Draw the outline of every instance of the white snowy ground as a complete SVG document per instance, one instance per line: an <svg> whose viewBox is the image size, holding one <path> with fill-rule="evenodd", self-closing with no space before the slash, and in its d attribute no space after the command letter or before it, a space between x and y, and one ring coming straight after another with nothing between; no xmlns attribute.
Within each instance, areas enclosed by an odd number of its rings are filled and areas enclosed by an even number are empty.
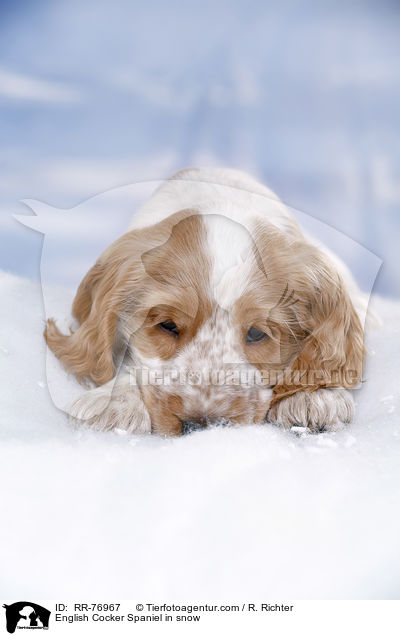
<svg viewBox="0 0 400 636"><path fill-rule="evenodd" d="M356 395L358 409L355 423L339 433L300 436L268 426L210 430L171 440L150 436L138 437L71 429L64 414L55 408L46 389L42 294L37 284L0 272L1 499L0 562L0 595L9 598L59 598L244 599L313 599L400 598L400 426L399 347L400 304L381 300L374 302L385 324L369 337L370 357L365 372L366 382ZM66 295L54 290L53 303L62 307Z"/></svg>

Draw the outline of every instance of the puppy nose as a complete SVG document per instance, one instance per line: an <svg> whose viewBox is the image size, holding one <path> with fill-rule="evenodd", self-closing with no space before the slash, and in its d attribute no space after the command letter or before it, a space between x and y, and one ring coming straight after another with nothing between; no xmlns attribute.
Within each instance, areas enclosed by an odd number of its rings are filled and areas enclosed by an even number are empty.
<svg viewBox="0 0 400 636"><path fill-rule="evenodd" d="M223 426L227 424L227 419L220 417L212 417L204 416L202 417L195 417L186 419L182 423L182 435L186 434L203 429L210 426Z"/></svg>

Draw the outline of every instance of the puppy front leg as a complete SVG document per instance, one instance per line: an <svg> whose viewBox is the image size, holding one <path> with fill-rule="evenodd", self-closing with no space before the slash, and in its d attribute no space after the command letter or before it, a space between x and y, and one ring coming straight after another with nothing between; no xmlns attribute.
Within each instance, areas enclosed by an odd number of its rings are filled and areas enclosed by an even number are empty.
<svg viewBox="0 0 400 636"><path fill-rule="evenodd" d="M69 408L68 412L71 420L87 424L98 430L110 430L117 428L136 433L146 433L151 431L151 423L149 414L142 400L138 387L131 384L129 372L122 372L117 378L101 386L86 392L74 401Z"/></svg>
<svg viewBox="0 0 400 636"><path fill-rule="evenodd" d="M283 398L272 405L267 414L267 421L281 426L287 429L293 426L304 426L314 432L336 430L343 423L350 423L354 416L354 403L353 398L349 391L343 388L320 388L313 391L300 391L290 396Z"/></svg>

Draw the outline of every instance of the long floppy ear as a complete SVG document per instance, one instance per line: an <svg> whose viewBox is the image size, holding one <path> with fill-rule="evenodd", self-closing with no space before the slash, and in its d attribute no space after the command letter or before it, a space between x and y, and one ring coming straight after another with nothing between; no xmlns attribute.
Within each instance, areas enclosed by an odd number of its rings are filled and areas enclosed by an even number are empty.
<svg viewBox="0 0 400 636"><path fill-rule="evenodd" d="M295 305L296 316L299 324L308 334L302 343L301 351L288 370L286 370L282 382L275 385L273 402L302 390L312 391L321 387L339 387L350 388L356 386L361 380L364 352L363 331L362 326L342 279L331 262L315 248L311 248L311 261L305 267L301 283L302 295L306 301Z"/></svg>
<svg viewBox="0 0 400 636"><path fill-rule="evenodd" d="M72 312L81 325L77 330L68 336L60 332L53 319L48 319L44 334L47 344L53 352L68 369L76 375L78 379L89 378L99 386L112 379L116 372L113 357L113 348L119 316L123 310L130 295L139 283L143 270L140 258L143 244L133 230L117 240L103 253L81 282L73 303Z"/></svg>

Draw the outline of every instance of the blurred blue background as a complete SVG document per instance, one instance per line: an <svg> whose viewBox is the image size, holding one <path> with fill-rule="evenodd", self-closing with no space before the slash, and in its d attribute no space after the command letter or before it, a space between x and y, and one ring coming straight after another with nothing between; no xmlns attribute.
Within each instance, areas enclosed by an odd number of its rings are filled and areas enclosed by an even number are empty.
<svg viewBox="0 0 400 636"><path fill-rule="evenodd" d="M229 0L193 2L152 0L146 2L89 0L44 0L40 2L4 0L0 3L0 229L2 240L0 268L38 279L42 236L16 223L10 213L28 213L19 200L33 197L64 209L109 188L146 179L160 179L187 165L231 166L248 170L274 189L285 202L335 227L384 259L375 288L381 295L400 295L399 261L400 145L400 5L398 1L285 0L277 2ZM353 262L359 281L363 283L363 263Z"/></svg>

